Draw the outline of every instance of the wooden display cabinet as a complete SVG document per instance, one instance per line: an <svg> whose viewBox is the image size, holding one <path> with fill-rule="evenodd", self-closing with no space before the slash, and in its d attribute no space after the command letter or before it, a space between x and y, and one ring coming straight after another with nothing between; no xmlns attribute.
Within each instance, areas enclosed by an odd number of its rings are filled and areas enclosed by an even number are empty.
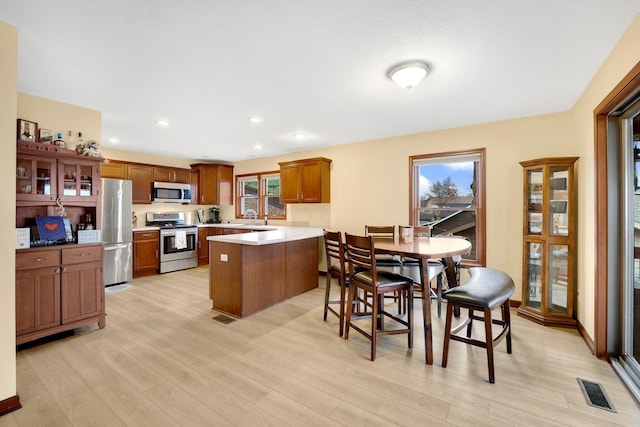
<svg viewBox="0 0 640 427"><path fill-rule="evenodd" d="M576 297L575 270L577 189L574 170L577 157L558 157L538 159L520 162L524 169L523 285L522 294L522 303L518 310L519 315L544 325L568 327L576 327L575 313Z"/></svg>
<svg viewBox="0 0 640 427"><path fill-rule="evenodd" d="M280 167L281 191L281 201L284 203L330 203L330 168L331 160L326 158L312 158L287 162L283 162L279 163Z"/></svg>

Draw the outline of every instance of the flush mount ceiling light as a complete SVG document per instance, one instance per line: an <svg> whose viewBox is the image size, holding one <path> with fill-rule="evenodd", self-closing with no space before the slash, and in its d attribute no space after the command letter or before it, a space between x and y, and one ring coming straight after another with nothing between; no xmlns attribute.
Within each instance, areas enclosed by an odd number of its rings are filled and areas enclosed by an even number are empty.
<svg viewBox="0 0 640 427"><path fill-rule="evenodd" d="M257 116L252 116L248 118L249 122L253 123L254 124L259 124L263 122L265 120L261 117Z"/></svg>
<svg viewBox="0 0 640 427"><path fill-rule="evenodd" d="M155 120L155 122L158 126L165 127L169 126L170 124L170 122L165 120Z"/></svg>
<svg viewBox="0 0 640 427"><path fill-rule="evenodd" d="M304 140L308 138L308 135L304 133L294 133L293 136L295 139L300 140Z"/></svg>
<svg viewBox="0 0 640 427"><path fill-rule="evenodd" d="M414 62L410 62L399 64L393 67L388 71L387 76L402 88L411 89L421 82L426 76L430 70L430 66L423 62L416 61Z"/></svg>

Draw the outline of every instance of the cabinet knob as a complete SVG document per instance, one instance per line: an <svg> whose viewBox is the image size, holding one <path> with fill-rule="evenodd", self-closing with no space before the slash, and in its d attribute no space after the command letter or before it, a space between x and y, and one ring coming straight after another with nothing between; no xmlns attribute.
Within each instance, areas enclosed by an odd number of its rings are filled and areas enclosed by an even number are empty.
<svg viewBox="0 0 640 427"><path fill-rule="evenodd" d="M37 257L39 258L33 258L29 260L35 262L47 261L49 259L47 258L43 258Z"/></svg>

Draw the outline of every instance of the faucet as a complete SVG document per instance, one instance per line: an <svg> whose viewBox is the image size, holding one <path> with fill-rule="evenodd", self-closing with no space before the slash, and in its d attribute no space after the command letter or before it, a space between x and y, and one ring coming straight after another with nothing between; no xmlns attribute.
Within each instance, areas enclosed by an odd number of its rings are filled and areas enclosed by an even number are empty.
<svg viewBox="0 0 640 427"><path fill-rule="evenodd" d="M251 224L255 225L257 220L257 212L253 209L246 209L244 215L245 219L246 218L250 215L253 215L253 220L252 218Z"/></svg>

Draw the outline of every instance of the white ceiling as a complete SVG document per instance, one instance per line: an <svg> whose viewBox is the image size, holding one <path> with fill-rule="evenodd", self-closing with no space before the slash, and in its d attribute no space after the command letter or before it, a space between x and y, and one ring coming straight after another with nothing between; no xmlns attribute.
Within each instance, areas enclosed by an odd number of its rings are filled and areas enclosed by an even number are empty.
<svg viewBox="0 0 640 427"><path fill-rule="evenodd" d="M19 27L18 91L102 111L102 146L191 159L234 161L320 147L568 110L572 107L640 8L640 0L273 0L266 1L172 0L1 0L0 20ZM424 60L432 66L431 74L418 86L410 90L400 89L385 76L389 67L408 60ZM291 136L298 131L310 136L302 143ZM153 120L170 120L171 126L160 129ZM247 120L254 114L265 119L257 126Z"/></svg>

